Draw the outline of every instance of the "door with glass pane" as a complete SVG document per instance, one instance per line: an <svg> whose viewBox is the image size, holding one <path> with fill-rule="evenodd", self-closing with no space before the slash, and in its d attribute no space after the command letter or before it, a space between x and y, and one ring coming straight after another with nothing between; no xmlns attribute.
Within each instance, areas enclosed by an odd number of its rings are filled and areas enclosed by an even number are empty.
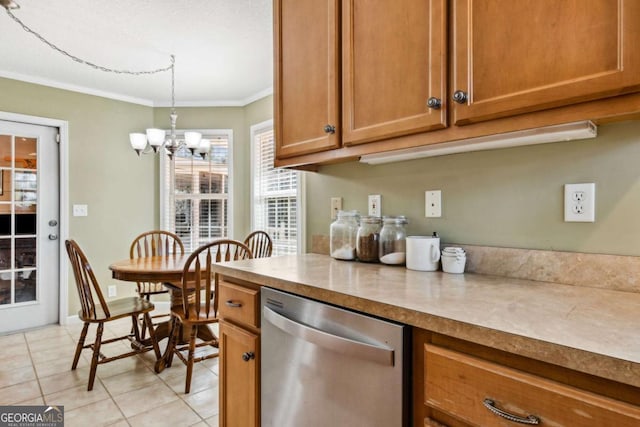
<svg viewBox="0 0 640 427"><path fill-rule="evenodd" d="M59 251L58 232L59 210L59 152L56 137L58 129L50 127L11 122L0 121L0 333L57 323L59 318Z"/></svg>

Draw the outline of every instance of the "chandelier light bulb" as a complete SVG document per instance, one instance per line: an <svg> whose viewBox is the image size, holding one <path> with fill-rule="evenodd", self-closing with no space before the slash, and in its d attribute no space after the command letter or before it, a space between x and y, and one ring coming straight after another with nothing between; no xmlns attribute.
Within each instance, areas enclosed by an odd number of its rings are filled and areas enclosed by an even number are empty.
<svg viewBox="0 0 640 427"><path fill-rule="evenodd" d="M153 148L158 147L162 145L165 141L166 135L166 131L162 129L152 128L146 130L146 136L149 143Z"/></svg>
<svg viewBox="0 0 640 427"><path fill-rule="evenodd" d="M184 133L185 143L188 149L190 149L192 153L198 148L201 141L202 137L201 133L192 131L188 131Z"/></svg>
<svg viewBox="0 0 640 427"><path fill-rule="evenodd" d="M209 153L210 147L211 144L209 139L201 139L199 143L198 150L198 151L203 157Z"/></svg>
<svg viewBox="0 0 640 427"><path fill-rule="evenodd" d="M147 144L147 138L145 134L141 133L129 133L131 147L140 155L140 154Z"/></svg>

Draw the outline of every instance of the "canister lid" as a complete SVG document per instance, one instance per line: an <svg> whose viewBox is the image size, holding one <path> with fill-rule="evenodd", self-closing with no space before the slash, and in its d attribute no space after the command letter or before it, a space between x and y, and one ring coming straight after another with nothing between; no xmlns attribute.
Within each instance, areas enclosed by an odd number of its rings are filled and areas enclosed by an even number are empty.
<svg viewBox="0 0 640 427"><path fill-rule="evenodd" d="M403 215L400 215L396 216L384 216L382 221L386 224L396 224L403 225L408 223L407 217Z"/></svg>
<svg viewBox="0 0 640 427"><path fill-rule="evenodd" d="M362 223L373 224L379 224L382 222L382 218L377 216L362 216L360 219Z"/></svg>
<svg viewBox="0 0 640 427"><path fill-rule="evenodd" d="M340 217L357 217L359 216L359 212L356 210L340 210L337 212L337 216Z"/></svg>

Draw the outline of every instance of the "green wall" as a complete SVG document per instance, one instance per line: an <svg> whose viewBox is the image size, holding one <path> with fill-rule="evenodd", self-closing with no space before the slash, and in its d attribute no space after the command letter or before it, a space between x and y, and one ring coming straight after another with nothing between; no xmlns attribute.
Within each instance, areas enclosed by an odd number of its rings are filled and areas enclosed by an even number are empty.
<svg viewBox="0 0 640 427"><path fill-rule="evenodd" d="M69 205L61 208L69 211L69 237L78 241L89 258L100 285L117 284L118 297L135 294L134 284L113 281L108 266L113 261L128 257L129 242L139 233L159 226L159 173L157 156L150 155L136 156L128 143L128 133L143 130L151 125L169 129L169 108L154 108L8 79L0 78L0 111L63 120L69 122ZM271 101L261 100L243 107L219 108L178 108L178 128L183 129L195 128L212 129L233 129L234 143L234 186L237 196L234 203L234 237L243 237L250 231L249 210L249 127L253 118L258 122L272 116ZM73 277L70 271L69 290L69 315L77 313L79 305ZM89 215L85 217L73 217L70 212L73 204L87 204Z"/></svg>
<svg viewBox="0 0 640 427"><path fill-rule="evenodd" d="M322 167L318 173L307 173L307 237L317 234L329 235L330 221L329 197L343 197L343 208L366 212L367 194L381 194L383 215L405 214L409 217L408 233L429 235L436 230L444 242L450 242L494 246L640 256L640 120L599 126L598 137L594 139L444 156L373 166L353 162ZM593 182L596 186L596 223L564 223L563 218L563 184ZM425 190L442 190L442 218L424 218L424 194Z"/></svg>

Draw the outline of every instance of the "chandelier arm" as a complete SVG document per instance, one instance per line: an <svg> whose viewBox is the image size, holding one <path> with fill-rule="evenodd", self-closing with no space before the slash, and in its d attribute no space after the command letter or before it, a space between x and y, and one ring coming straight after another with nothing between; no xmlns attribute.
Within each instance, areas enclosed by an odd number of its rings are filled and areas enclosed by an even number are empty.
<svg viewBox="0 0 640 427"><path fill-rule="evenodd" d="M54 50L76 62L80 63L101 71L118 74L143 75L154 74L171 70L173 73L174 65L173 55L171 56L172 60L169 66L152 70L135 71L119 69L114 69L98 65L75 56L60 48L47 40L41 35L27 26L8 9L6 9L9 16L23 28L27 32L33 35L45 44Z"/></svg>

